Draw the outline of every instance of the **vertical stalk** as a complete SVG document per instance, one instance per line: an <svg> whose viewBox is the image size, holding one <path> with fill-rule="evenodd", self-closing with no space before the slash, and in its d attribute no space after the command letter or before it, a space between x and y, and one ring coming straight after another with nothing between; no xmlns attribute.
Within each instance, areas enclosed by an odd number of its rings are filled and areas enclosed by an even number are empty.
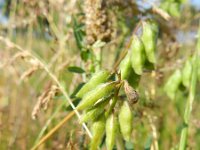
<svg viewBox="0 0 200 150"><path fill-rule="evenodd" d="M192 63L192 73L190 86L188 99L186 105L184 116L184 126L181 132L181 136L180 141L179 150L185 150L186 148L188 133L189 126L191 113L192 109L192 105L195 97L196 87L197 79L198 67L198 63L200 51L200 27L199 25L198 36L197 49L193 57L194 57Z"/></svg>
<svg viewBox="0 0 200 150"><path fill-rule="evenodd" d="M99 71L101 69L102 59L102 48L97 48L93 51L95 51L96 60L97 64L96 63L95 71Z"/></svg>

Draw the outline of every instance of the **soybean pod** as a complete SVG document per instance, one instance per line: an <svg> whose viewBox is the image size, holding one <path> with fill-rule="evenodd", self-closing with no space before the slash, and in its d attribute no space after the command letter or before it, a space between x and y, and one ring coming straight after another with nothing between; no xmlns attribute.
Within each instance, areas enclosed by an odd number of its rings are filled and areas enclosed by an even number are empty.
<svg viewBox="0 0 200 150"><path fill-rule="evenodd" d="M182 82L185 87L189 87L191 79L192 71L192 63L191 59L188 59L185 64L182 71Z"/></svg>
<svg viewBox="0 0 200 150"><path fill-rule="evenodd" d="M148 22L143 22L143 33L141 38L144 44L146 55L149 61L149 62L154 63L156 62L155 52L156 46L156 33L157 35L156 29L155 27L157 26L153 25L153 26Z"/></svg>
<svg viewBox="0 0 200 150"><path fill-rule="evenodd" d="M131 63L132 67L137 74L140 75L142 74L143 67L145 60L145 51L143 42L135 35L133 35L130 47L131 53Z"/></svg>
<svg viewBox="0 0 200 150"><path fill-rule="evenodd" d="M90 145L90 150L97 150L99 145L100 145L100 144L102 140L103 134L104 136L105 127L105 123L106 121L104 116L103 116L98 119L100 120L97 120L97 121L93 123L92 128L92 135L93 135Z"/></svg>
<svg viewBox="0 0 200 150"><path fill-rule="evenodd" d="M94 121L100 117L100 116L104 114L104 108L108 103L112 96L111 94L110 96L102 98L100 102L91 108L87 110L86 111L81 118L80 122L83 123L83 122Z"/></svg>
<svg viewBox="0 0 200 150"><path fill-rule="evenodd" d="M106 121L106 144L107 150L112 150L114 146L115 141L117 132L117 119L114 113L110 115Z"/></svg>
<svg viewBox="0 0 200 150"><path fill-rule="evenodd" d="M132 127L133 115L129 106L128 102L126 101L124 101L123 104L120 109L119 114L119 118L120 130L124 139L127 141L130 141L132 131Z"/></svg>
<svg viewBox="0 0 200 150"><path fill-rule="evenodd" d="M109 95L114 90L116 83L117 82L110 82L106 83L103 83L97 86L96 88L89 92L85 94L82 100L78 106L77 107L78 110L81 110L92 107L98 100L104 97Z"/></svg>
<svg viewBox="0 0 200 150"><path fill-rule="evenodd" d="M94 74L90 80L82 87L76 95L76 97L82 98L84 94L85 94L93 89L98 85L102 83L106 82L110 74L107 70L102 70L104 71L100 71Z"/></svg>
<svg viewBox="0 0 200 150"><path fill-rule="evenodd" d="M178 68L169 78L165 85L164 90L171 99L174 99L176 94L177 89L178 89L180 84L182 80L182 77L181 72Z"/></svg>
<svg viewBox="0 0 200 150"><path fill-rule="evenodd" d="M132 69L130 56L130 52L129 51L123 60L122 60L120 64L121 78L122 80L127 79L128 79L128 78L130 75Z"/></svg>

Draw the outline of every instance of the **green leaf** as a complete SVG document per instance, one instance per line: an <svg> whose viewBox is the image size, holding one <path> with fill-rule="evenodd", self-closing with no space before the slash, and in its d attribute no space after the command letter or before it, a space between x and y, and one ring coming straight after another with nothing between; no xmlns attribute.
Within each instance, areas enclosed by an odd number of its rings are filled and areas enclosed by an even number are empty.
<svg viewBox="0 0 200 150"><path fill-rule="evenodd" d="M81 51L81 56L82 60L87 61L91 56L91 52L88 50L83 50L85 51Z"/></svg>
<svg viewBox="0 0 200 150"><path fill-rule="evenodd" d="M132 142L129 141L128 143L127 140L125 144L126 150L134 150L134 146Z"/></svg>
<svg viewBox="0 0 200 150"><path fill-rule="evenodd" d="M79 49L82 50L83 48L83 38L84 40L85 33L83 29L84 25L82 24L78 24L77 20L74 16L73 18L73 30L76 41L76 43Z"/></svg>
<svg viewBox="0 0 200 150"><path fill-rule="evenodd" d="M82 68L75 66L70 66L69 68L68 66L68 71L75 73L80 73L80 74L85 72Z"/></svg>
<svg viewBox="0 0 200 150"><path fill-rule="evenodd" d="M75 98L77 96L75 96L78 92L83 86L85 83L80 83L74 90L70 96L70 98Z"/></svg>
<svg viewBox="0 0 200 150"><path fill-rule="evenodd" d="M153 136L149 135L145 143L144 150L150 150L151 148L152 141L152 137Z"/></svg>

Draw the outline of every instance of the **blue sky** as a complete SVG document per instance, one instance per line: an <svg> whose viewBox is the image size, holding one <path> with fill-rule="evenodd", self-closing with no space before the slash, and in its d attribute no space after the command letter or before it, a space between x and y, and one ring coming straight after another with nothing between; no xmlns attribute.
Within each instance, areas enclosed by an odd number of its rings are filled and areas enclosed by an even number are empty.
<svg viewBox="0 0 200 150"><path fill-rule="evenodd" d="M200 10L200 0L190 0L191 4L199 10Z"/></svg>

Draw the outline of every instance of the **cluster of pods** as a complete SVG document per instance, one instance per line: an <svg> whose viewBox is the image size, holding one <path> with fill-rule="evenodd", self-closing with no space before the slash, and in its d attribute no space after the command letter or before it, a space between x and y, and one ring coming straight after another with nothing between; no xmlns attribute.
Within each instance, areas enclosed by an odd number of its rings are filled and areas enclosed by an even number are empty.
<svg viewBox="0 0 200 150"><path fill-rule="evenodd" d="M92 135L92 139L90 145L90 150L96 150L100 145L104 135L106 135L106 146L108 150L112 150L117 140L126 141L130 141L133 127L133 106L138 100L139 96L135 89L137 88L138 80L143 71L145 60L155 64L156 59L155 57L156 37L158 30L157 26L153 23L149 22L142 22L142 27L143 31L141 35L132 35L128 49L128 52L125 57L121 62L118 72L112 73L106 70L102 70L93 74L89 81L80 89L76 95L76 97L81 98L81 102L78 104L77 109L83 111L83 115L81 117L80 122L83 123L83 122L91 124ZM126 99L120 98L120 95L124 91L127 98ZM120 89L123 89L121 93L120 93Z"/></svg>

